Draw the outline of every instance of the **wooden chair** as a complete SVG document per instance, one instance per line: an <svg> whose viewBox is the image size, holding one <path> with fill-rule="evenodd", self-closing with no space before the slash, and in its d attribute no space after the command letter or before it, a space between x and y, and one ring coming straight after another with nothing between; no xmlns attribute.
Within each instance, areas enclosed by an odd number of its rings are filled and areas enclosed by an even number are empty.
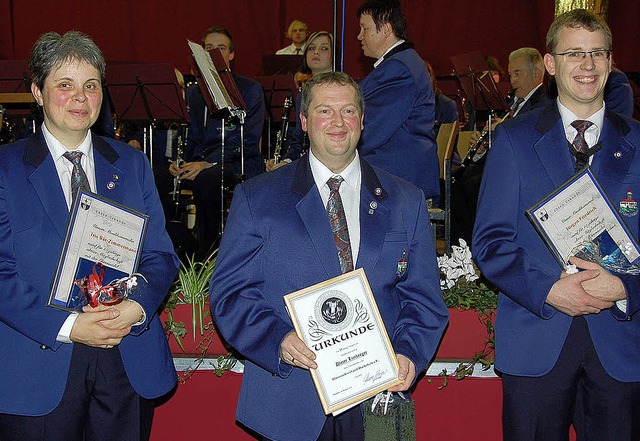
<svg viewBox="0 0 640 441"><path fill-rule="evenodd" d="M445 253L450 253L451 249L451 185L452 181L451 170L451 161L456 143L459 126L457 121L452 123L446 123L441 125L437 136L438 153L440 168L440 177L444 182L444 209L436 208L430 208L429 213L435 240L436 223L440 222L444 223Z"/></svg>
<svg viewBox="0 0 640 441"><path fill-rule="evenodd" d="M464 160L470 148L470 143L471 137L474 131L459 131L456 149L460 156L461 160Z"/></svg>

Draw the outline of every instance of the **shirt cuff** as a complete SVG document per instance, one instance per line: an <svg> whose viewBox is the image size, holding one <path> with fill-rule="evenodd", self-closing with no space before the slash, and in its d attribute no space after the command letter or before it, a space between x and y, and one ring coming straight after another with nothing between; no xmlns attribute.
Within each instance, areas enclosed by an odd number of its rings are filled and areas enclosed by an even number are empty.
<svg viewBox="0 0 640 441"><path fill-rule="evenodd" d="M626 314L627 312L627 300L625 299L626 300L621 300L614 302L616 303L616 307L621 311Z"/></svg>
<svg viewBox="0 0 640 441"><path fill-rule="evenodd" d="M79 314L73 311L67 318L63 324L56 338L57 341L63 343L73 343L70 339L70 334L77 318Z"/></svg>
<svg viewBox="0 0 640 441"><path fill-rule="evenodd" d="M142 312L142 314L140 320L132 325L133 326L138 326L143 324L144 323L145 323L147 316L145 311L139 303L133 300L129 299L128 300L128 301L135 304L139 307Z"/></svg>

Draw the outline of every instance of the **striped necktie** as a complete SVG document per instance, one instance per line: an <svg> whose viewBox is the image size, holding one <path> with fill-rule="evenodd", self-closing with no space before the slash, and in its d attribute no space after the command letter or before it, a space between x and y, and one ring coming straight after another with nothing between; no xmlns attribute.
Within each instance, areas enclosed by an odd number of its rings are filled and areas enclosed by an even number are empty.
<svg viewBox="0 0 640 441"><path fill-rule="evenodd" d="M593 152L589 153L589 147L584 136L587 129L593 125L593 123L587 120L575 120L570 125L577 130L577 134L572 143L572 152L576 158L576 172L587 166L589 157Z"/></svg>
<svg viewBox="0 0 640 441"><path fill-rule="evenodd" d="M82 152L78 151L70 151L63 154L63 156L73 164L73 169L71 175L71 194L74 201L79 189L85 191L90 191L90 188L87 176L81 164Z"/></svg>

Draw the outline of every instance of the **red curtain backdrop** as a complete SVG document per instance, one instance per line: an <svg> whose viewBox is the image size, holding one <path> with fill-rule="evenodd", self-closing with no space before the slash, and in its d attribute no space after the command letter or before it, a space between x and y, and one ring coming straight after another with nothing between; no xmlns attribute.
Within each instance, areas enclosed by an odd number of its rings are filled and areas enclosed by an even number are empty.
<svg viewBox="0 0 640 441"><path fill-rule="evenodd" d="M104 52L106 58L111 61L168 62L184 71L188 71L186 38L199 41L205 29L215 24L225 25L233 33L236 45L234 70L249 77L261 74L262 54L272 53L289 43L283 35L292 19L298 18L308 23L312 31L322 29L333 30L333 2L312 0L193 0L186 2L171 0L114 0L107 2L96 0L67 0L64 5L44 0L26 2L14 0L0 0L0 59L26 59L33 43L41 33L52 30L60 32L76 29L91 35ZM450 56L477 50L498 57L506 70L508 52L518 47L532 46L544 51L544 36L553 17L554 1L534 2L514 2L510 0L495 0L489 3L466 0L453 1L431 0L415 1L403 0L402 4L408 19L410 39L414 41L418 52L433 64L438 74L450 73ZM611 2L609 20L614 36L615 59L621 70L640 71L640 60L632 56L633 45L640 37L640 29L635 21L640 15L640 2ZM355 12L361 1L348 0L345 12L345 71L359 79L371 69L372 61L363 57L356 37L359 29ZM342 0L338 0L338 26L340 30Z"/></svg>

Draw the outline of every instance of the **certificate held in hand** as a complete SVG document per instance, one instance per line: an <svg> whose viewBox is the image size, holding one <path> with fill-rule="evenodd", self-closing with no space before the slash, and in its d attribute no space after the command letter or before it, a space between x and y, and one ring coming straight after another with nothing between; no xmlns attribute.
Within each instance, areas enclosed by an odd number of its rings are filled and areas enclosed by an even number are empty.
<svg viewBox="0 0 640 441"><path fill-rule="evenodd" d="M147 215L137 212L91 192L82 190L74 200L66 236L50 296L49 305L67 310L79 310L87 304L95 307L99 304L115 304L122 300L138 282L135 274L141 255L148 219Z"/></svg>
<svg viewBox="0 0 640 441"><path fill-rule="evenodd" d="M612 271L623 273L632 270L640 261L640 248L635 239L612 204L591 170L587 168L579 172L545 198L526 211L526 215L556 259L563 267L567 266L569 257L576 256L592 261ZM614 259L616 264L612 267L606 264Z"/></svg>
<svg viewBox="0 0 640 441"><path fill-rule="evenodd" d="M316 355L317 368L310 371L325 413L339 413L399 383L397 360L363 269L359 269L302 290L286 295L284 300L297 334Z"/></svg>

